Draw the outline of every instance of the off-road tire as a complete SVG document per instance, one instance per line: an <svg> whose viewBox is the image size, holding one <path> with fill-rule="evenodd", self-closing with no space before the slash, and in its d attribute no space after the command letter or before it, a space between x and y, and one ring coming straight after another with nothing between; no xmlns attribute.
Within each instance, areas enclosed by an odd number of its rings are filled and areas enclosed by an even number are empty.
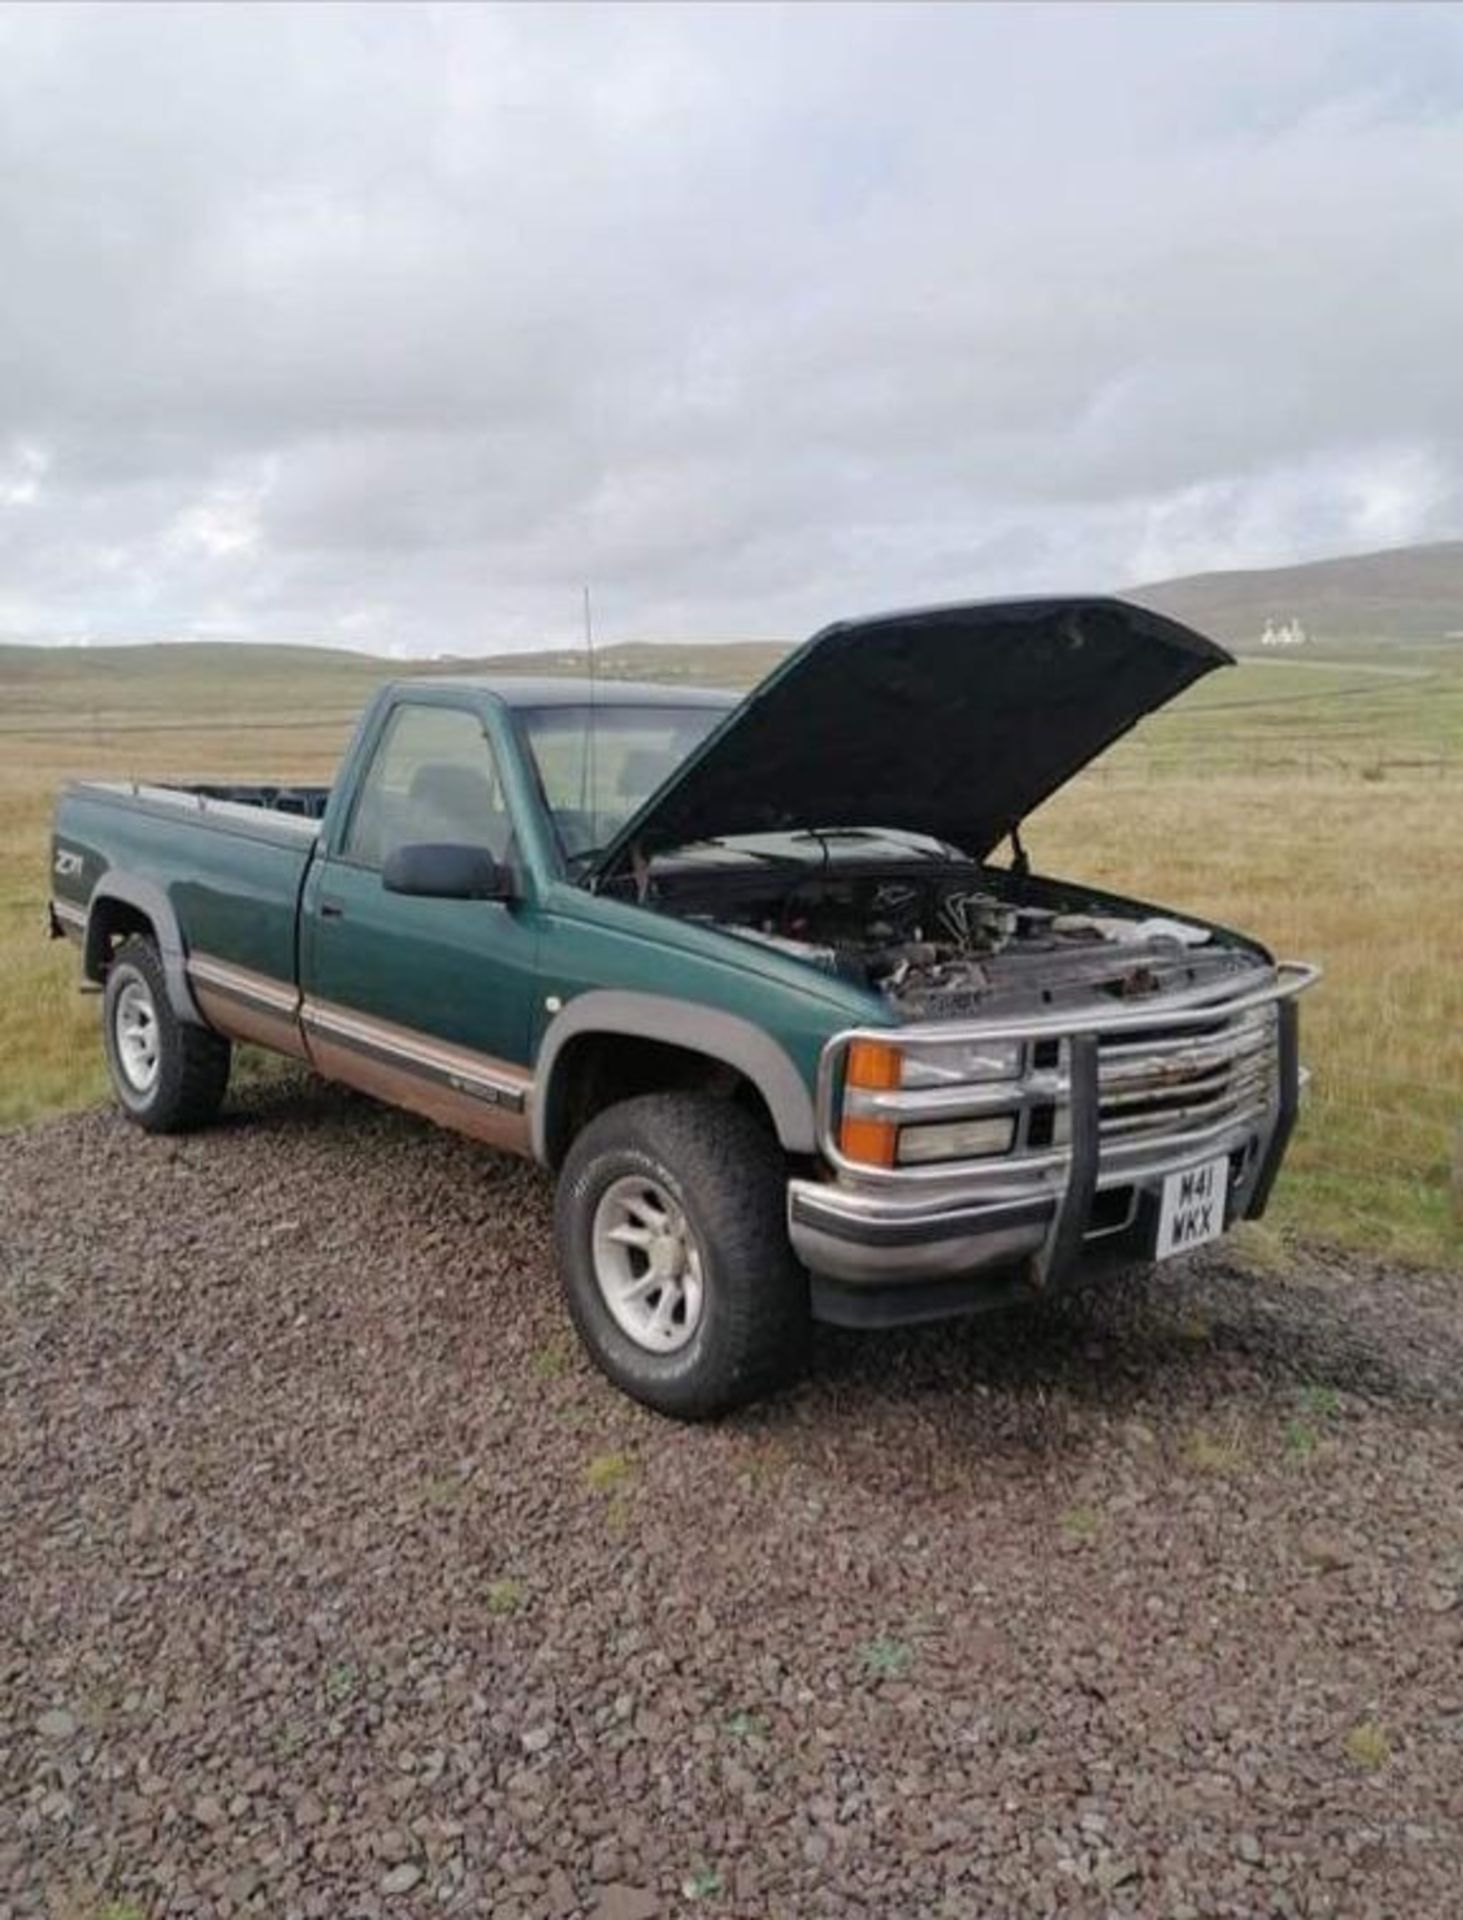
<svg viewBox="0 0 1463 1920"><path fill-rule="evenodd" d="M122 941L108 968L103 1005L103 1039L110 1079L120 1106L129 1119L149 1133L180 1133L202 1127L215 1117L226 1091L231 1063L231 1044L211 1030L179 1019L170 1004L164 967L154 942L135 934ZM148 1087L134 1084L120 1057L117 1021L119 1008L128 989L141 987L150 1001L156 1034L156 1073Z"/></svg>
<svg viewBox="0 0 1463 1920"><path fill-rule="evenodd" d="M601 1112L573 1142L559 1176L554 1223L561 1280L570 1315L594 1363L624 1392L663 1414L685 1420L706 1419L757 1399L800 1375L806 1365L810 1330L808 1278L791 1249L785 1225L786 1168L777 1140L753 1116L723 1099L692 1093L663 1093L633 1098ZM613 1318L596 1277L592 1227L601 1195L628 1174L647 1177L672 1194L684 1213L700 1249L704 1292L699 1323L688 1345L673 1353L651 1353L630 1337Z"/></svg>

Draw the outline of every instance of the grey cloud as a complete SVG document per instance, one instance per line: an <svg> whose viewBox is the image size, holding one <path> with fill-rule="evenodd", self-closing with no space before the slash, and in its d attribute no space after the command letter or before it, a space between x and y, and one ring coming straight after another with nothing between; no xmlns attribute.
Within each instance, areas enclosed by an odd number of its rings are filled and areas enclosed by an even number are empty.
<svg viewBox="0 0 1463 1920"><path fill-rule="evenodd" d="M790 635L851 609L967 593L1112 583L1192 566L1251 563L1457 530L1463 399L1455 345L1463 318L1463 15L1431 8L45 8L0 14L0 631L22 637L156 637L201 631L465 649L573 638L580 581L594 581L611 635Z"/></svg>

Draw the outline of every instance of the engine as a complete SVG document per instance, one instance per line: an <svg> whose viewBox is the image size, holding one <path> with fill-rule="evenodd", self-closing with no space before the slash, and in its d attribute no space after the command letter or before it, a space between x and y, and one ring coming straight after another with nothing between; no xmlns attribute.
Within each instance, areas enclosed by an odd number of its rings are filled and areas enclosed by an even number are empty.
<svg viewBox="0 0 1463 1920"><path fill-rule="evenodd" d="M1044 880L978 867L943 867L936 873L804 874L789 885L729 886L715 899L697 898L696 888L662 904L681 915L870 988L895 1003L905 1019L934 1019L1075 1006L1097 998L1139 998L1218 980L1254 967L1254 955L1203 926L1085 895Z"/></svg>

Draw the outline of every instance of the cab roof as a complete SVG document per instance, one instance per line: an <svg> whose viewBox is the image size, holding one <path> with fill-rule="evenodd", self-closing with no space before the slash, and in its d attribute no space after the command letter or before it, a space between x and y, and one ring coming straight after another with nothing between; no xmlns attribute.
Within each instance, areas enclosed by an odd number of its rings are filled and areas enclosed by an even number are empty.
<svg viewBox="0 0 1463 1920"><path fill-rule="evenodd" d="M621 680L538 675L495 674L479 676L427 676L394 682L393 691L443 690L487 694L510 708L573 707L592 705L599 707L700 707L729 710L744 696L732 691L699 685L679 685Z"/></svg>

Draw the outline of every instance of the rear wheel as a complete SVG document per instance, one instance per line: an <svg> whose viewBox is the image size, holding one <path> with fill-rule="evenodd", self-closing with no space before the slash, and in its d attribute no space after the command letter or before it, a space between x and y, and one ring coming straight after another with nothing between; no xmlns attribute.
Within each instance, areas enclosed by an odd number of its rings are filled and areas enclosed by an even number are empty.
<svg viewBox="0 0 1463 1920"><path fill-rule="evenodd" d="M784 1224L785 1169L779 1145L753 1117L724 1100L697 1094L667 1093L631 1099L600 1114L574 1142L561 1174L556 1203L556 1232L562 1281L571 1316L594 1361L613 1382L644 1404L681 1419L706 1418L757 1398L797 1375L805 1365L809 1332L808 1278L793 1255Z"/></svg>
<svg viewBox="0 0 1463 1920"><path fill-rule="evenodd" d="M202 1126L215 1116L227 1088L231 1059L231 1045L211 1030L180 1020L172 1009L161 959L152 941L134 934L123 941L108 969L103 1008L104 1046L113 1089L127 1116L150 1132L183 1132Z"/></svg>

